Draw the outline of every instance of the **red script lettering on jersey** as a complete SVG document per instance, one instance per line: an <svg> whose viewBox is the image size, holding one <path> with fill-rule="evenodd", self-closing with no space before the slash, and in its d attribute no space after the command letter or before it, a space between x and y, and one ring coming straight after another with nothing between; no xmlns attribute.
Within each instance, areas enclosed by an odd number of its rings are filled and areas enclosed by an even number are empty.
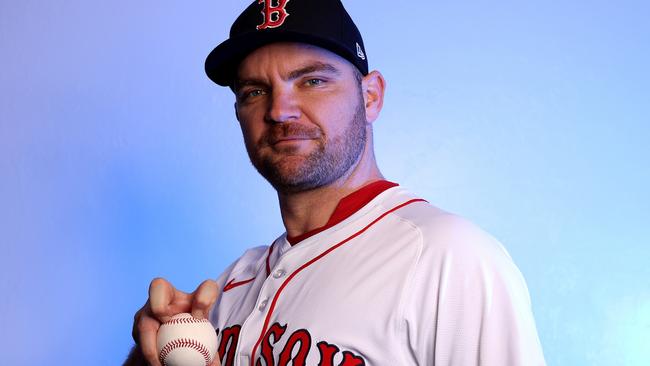
<svg viewBox="0 0 650 366"><path fill-rule="evenodd" d="M342 351L342 359L338 364L334 364L335 356L341 352L339 346L323 341L317 343L316 347L312 347L313 338L307 329L299 329L290 334L286 334L287 325L281 325L276 322L268 330L261 344L261 354L255 362L255 366L286 366L290 365L299 366L306 366L306 361L309 353L317 350L320 356L317 366L365 366L365 359L349 351ZM234 366L234 359L241 326L237 325L222 330L218 352L223 366ZM287 340L277 359L274 358L274 347L285 335Z"/></svg>

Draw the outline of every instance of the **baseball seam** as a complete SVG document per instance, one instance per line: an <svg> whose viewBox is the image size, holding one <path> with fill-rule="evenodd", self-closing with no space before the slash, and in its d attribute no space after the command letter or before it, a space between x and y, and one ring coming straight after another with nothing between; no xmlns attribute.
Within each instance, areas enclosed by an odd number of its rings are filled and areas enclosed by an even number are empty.
<svg viewBox="0 0 650 366"><path fill-rule="evenodd" d="M166 344L162 349L160 353L160 360L163 365L167 365L166 364L165 360L169 353L175 349L180 348L188 348L193 349L199 352L203 357L205 361L205 365L209 365L211 361L210 357L210 353L206 347L201 343L193 339L184 338L180 338L171 341Z"/></svg>
<svg viewBox="0 0 650 366"><path fill-rule="evenodd" d="M206 323L209 321L206 319L199 319L191 317L185 317L181 318L177 318L171 319L167 322L163 323L163 325L167 325L186 324Z"/></svg>

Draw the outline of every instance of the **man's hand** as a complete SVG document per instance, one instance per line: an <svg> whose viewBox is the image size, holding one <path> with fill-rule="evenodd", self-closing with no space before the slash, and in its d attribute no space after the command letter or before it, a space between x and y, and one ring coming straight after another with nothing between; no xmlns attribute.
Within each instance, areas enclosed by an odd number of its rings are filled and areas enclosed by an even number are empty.
<svg viewBox="0 0 650 366"><path fill-rule="evenodd" d="M196 318L207 318L210 310L216 301L219 291L218 285L212 280L207 280L201 283L193 293L185 293L174 288L166 279L156 278L151 283L149 289L149 298L145 305L135 314L132 334L141 354L150 366L161 366L157 352L156 339L158 330L161 324L167 321L174 315L185 312L190 313ZM129 362L138 357L136 348L125 364L130 364ZM217 353L211 366L221 366Z"/></svg>

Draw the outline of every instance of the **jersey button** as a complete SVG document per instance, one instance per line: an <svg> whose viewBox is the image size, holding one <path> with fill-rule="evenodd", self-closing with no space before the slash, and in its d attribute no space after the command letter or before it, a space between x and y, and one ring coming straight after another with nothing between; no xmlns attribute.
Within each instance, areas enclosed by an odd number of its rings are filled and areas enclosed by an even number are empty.
<svg viewBox="0 0 650 366"><path fill-rule="evenodd" d="M273 277L277 279L278 279L282 277L286 274L286 271L282 269L278 269L273 273Z"/></svg>
<svg viewBox="0 0 650 366"><path fill-rule="evenodd" d="M268 300L269 299L265 299L259 304L258 309L259 311L263 311L265 308L267 304Z"/></svg>

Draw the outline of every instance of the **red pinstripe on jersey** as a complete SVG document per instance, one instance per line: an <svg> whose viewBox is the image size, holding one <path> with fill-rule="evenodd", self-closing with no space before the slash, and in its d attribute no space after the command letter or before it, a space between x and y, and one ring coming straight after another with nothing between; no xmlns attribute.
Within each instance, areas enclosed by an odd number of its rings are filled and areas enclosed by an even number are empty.
<svg viewBox="0 0 650 366"><path fill-rule="evenodd" d="M304 264L293 272L282 284L274 296L265 319L261 333L251 352L251 365L254 364L253 361L255 354L267 331L273 311L274 311L278 300L282 292L291 281L302 271L319 260L363 233L368 229L391 213L403 207L416 202L427 202L423 199L412 199L393 208L384 213L371 222L366 226L342 241L334 245Z"/></svg>

